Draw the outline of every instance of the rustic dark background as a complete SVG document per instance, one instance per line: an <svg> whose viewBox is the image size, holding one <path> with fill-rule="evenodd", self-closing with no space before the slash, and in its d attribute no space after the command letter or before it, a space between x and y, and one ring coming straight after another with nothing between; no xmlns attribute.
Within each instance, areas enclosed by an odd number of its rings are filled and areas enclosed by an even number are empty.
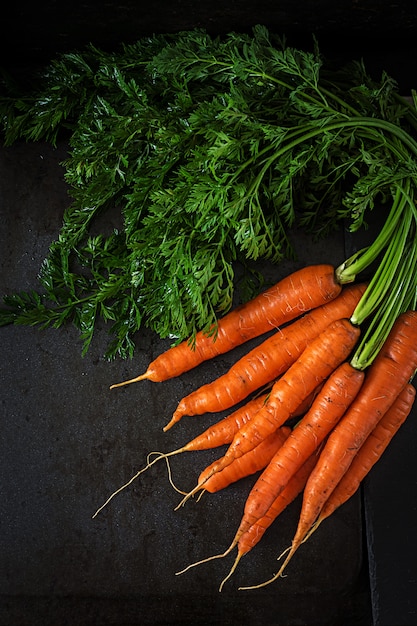
<svg viewBox="0 0 417 626"><path fill-rule="evenodd" d="M415 604L417 499L415 472L415 411L358 496L334 518L304 553L283 588L249 596L231 589L218 596L216 584L227 565L218 562L187 577L175 578L175 570L224 546L223 524L233 529L240 510L231 513L208 500L174 515L173 508L179 499L170 491L162 466L113 503L94 523L90 517L96 506L136 470L152 447L167 449L185 442L192 429L188 422L167 443L154 419L165 421L181 396L213 375L210 367L159 388L147 383L115 393L108 392L108 384L135 374L168 345L145 332L136 362L107 364L102 357L107 333L99 332L88 358L81 359L78 333L69 327L58 331L11 327L1 329L0 379L2 383L0 457L0 626L75 625L202 624L282 626L415 626L417 608ZM199 27L215 35L250 30L257 22L288 38L290 43L302 47L317 37L322 53L338 61L361 57L372 74L385 70L397 79L404 93L417 86L417 1L336 0L268 0L155 0L150 3L103 0L65 3L53 0L42 2L14 2L0 9L0 69L22 77L62 52L79 49L91 42L107 50L155 32L172 32ZM68 199L61 164L68 146L20 145L0 150L0 216L1 292L36 288L36 274L51 242L56 237ZM262 576L279 542L286 546L296 517L296 509L289 513L252 562L252 576ZM352 249L352 241L342 233L314 250L314 256L336 262ZM193 484L194 458L180 460L175 468ZM299 265L313 259L313 247L301 239ZM242 502L243 487L226 496L224 502ZM219 374L229 364L227 356L214 366Z"/></svg>
<svg viewBox="0 0 417 626"><path fill-rule="evenodd" d="M112 49L122 42L132 42L142 36L156 32L171 32L198 27L203 28L213 34L224 34L232 30L249 31L255 23L263 24L279 34L285 34L294 45L310 45L313 33L317 38L324 54L343 59L364 57L369 68L378 72L382 69L394 74L406 89L413 85L417 67L417 3L412 0L301 0L297 2L286 0L158 0L151 2L128 0L122 2L89 0L68 3L57 0L49 0L41 2L14 2L1 9L0 65L17 68L44 62L57 53L79 48L90 42L102 47Z"/></svg>

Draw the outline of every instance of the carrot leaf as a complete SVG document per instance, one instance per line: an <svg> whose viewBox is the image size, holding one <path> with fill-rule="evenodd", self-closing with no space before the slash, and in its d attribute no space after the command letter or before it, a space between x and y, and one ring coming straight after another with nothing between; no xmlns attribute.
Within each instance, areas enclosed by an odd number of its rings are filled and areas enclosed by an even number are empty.
<svg viewBox="0 0 417 626"><path fill-rule="evenodd" d="M296 49L261 25L250 34L234 33L215 38L201 29L143 38L116 51L104 51L92 45L83 50L62 54L23 85L4 85L0 106L4 144L11 145L18 140L57 142L63 136L68 143L68 155L62 166L71 197L61 228L40 271L39 293L7 295L0 310L0 324L37 324L56 327L71 320L79 330L85 355L100 319L109 325L111 340L106 354L108 358L133 356L138 331L144 326L178 341L194 336L199 329L213 332L217 318L231 308L238 292L237 265L247 268L246 276L251 276L255 261L268 260L274 264L295 257L294 230L302 229L316 239L347 223L352 233L367 227L370 212L381 206L393 208L377 241L338 269L341 282L349 282L380 259L386 259L357 311L358 320L369 319L382 305L381 319L385 319L392 289L397 288L397 273L407 283L407 254L396 254L389 242L396 241L403 251L415 244L414 182L417 178L416 103L400 97L395 80L383 72L378 81L368 75L364 63L355 61L335 69L322 55L314 38L308 50ZM259 280L247 281L244 299L252 298L259 289ZM116 225L111 232L102 231L103 215ZM405 218L410 230L399 227Z"/></svg>

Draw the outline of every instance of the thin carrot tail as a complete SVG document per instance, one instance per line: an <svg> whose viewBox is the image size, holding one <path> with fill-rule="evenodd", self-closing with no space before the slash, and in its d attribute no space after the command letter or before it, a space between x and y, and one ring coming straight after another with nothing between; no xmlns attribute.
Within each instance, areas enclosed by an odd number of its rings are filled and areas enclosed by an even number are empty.
<svg viewBox="0 0 417 626"><path fill-rule="evenodd" d="M222 553L213 555L204 559L198 561L190 564L183 569L175 573L175 575L180 575L186 572L192 568L197 566L211 561L217 559L223 558L227 556L234 548L236 546L236 542L233 540L229 547Z"/></svg>
<svg viewBox="0 0 417 626"><path fill-rule="evenodd" d="M146 371L145 373L141 375L131 379L117 383L113 384L108 388L112 389L117 388L124 386L144 380L148 378L148 374Z"/></svg>
<svg viewBox="0 0 417 626"><path fill-rule="evenodd" d="M269 585L276 581L278 578L283 577L284 571L297 550L303 542L302 540L296 542L294 540L289 550L288 555L276 574L275 574L269 579L263 582L256 585L244 586L237 588L240 590L252 590L261 588Z"/></svg>
<svg viewBox="0 0 417 626"><path fill-rule="evenodd" d="M199 491L204 488L204 486L209 479L217 472L223 469L232 462L232 459L225 456L223 456L214 463L211 470L203 479L199 481L193 489L185 495L185 496L175 508L175 511L182 507L185 503Z"/></svg>
<svg viewBox="0 0 417 626"><path fill-rule="evenodd" d="M326 519L327 519L328 515L320 514L320 515L313 525L312 525L310 529L302 541L302 543L305 543L318 529L322 522Z"/></svg>
<svg viewBox="0 0 417 626"><path fill-rule="evenodd" d="M171 428L177 423L178 423L183 416L184 414L183 412L178 410L175 410L170 421L167 423L165 427L163 427L163 432L166 432Z"/></svg>
<svg viewBox="0 0 417 626"><path fill-rule="evenodd" d="M183 498L179 503L174 509L174 511L180 510L179 509L183 506L184 506L186 502L196 494L203 489L205 483L208 479L210 477L208 477L198 483L192 490L185 494Z"/></svg>
<svg viewBox="0 0 417 626"><path fill-rule="evenodd" d="M284 571L298 549L304 542L312 532L313 525L309 525L300 520L296 532L289 549L285 550L281 555L282 556L288 551L287 556L276 574L269 579L259 584L246 587L241 587L238 589L257 589L271 584L279 578L283 576Z"/></svg>
<svg viewBox="0 0 417 626"><path fill-rule="evenodd" d="M221 592L225 584L231 577L235 571L239 562L244 554L245 553L239 552L238 553L232 566L229 572L226 576L221 582L220 586L219 587L219 592Z"/></svg>
<svg viewBox="0 0 417 626"><path fill-rule="evenodd" d="M121 486L110 495L107 499L96 511L91 518L93 519L107 506L112 499L122 491L131 485L138 477L152 466L158 461L163 459L167 460L168 474L170 482L174 489L180 493L184 493L177 489L172 480L170 467L168 461L168 457L172 456L182 451L180 450L175 450L169 453L152 452L148 454L148 460L147 464L141 469L132 476L126 483ZM152 454L156 454L159 455L150 462L149 459Z"/></svg>

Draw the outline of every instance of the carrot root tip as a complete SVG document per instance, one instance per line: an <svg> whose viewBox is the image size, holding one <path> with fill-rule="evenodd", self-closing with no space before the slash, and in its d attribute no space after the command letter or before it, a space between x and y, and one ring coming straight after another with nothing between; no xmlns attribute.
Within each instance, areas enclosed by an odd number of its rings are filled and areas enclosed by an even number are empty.
<svg viewBox="0 0 417 626"><path fill-rule="evenodd" d="M132 379L113 384L110 387L110 389L118 388L124 386L137 382L138 382L147 378L147 374L146 373Z"/></svg>
<svg viewBox="0 0 417 626"><path fill-rule="evenodd" d="M184 497L174 509L174 511L180 510L179 509L183 506L184 506L186 502L196 494L202 487L203 483L199 484L194 487L190 492L186 493Z"/></svg>
<svg viewBox="0 0 417 626"><path fill-rule="evenodd" d="M240 560L243 555L242 553L238 553L234 562L229 572L225 578L224 578L220 584L219 588L219 592L221 592L225 584L231 577L235 571ZM236 542L233 542L231 546L236 545Z"/></svg>
<svg viewBox="0 0 417 626"><path fill-rule="evenodd" d="M263 582L256 585L247 586L237 588L240 590L252 590L261 588L267 586L280 578L285 578L287 574L284 574L284 571L300 545L301 545L302 541L292 544L288 553L288 549L283 551L279 558L281 558L287 551L288 554L285 560L276 574L275 574L269 579Z"/></svg>
<svg viewBox="0 0 417 626"><path fill-rule="evenodd" d="M176 575L179 575L184 573L190 569L194 567L208 562L217 559L223 558L229 554L231 552L235 545L234 541L223 553L217 554L211 556L193 563L188 565L188 566L181 570L177 572L176 571Z"/></svg>
<svg viewBox="0 0 417 626"><path fill-rule="evenodd" d="M174 412L174 413L171 419L163 428L163 432L166 432L173 427L176 423L180 421L181 415L177 413Z"/></svg>
<svg viewBox="0 0 417 626"><path fill-rule="evenodd" d="M107 499L96 511L91 518L93 519L107 506L112 499L122 491L132 484L140 475L152 466L159 460L165 458L167 462L168 470L168 474L170 478L170 469L167 457L177 452L178 451L173 451L175 452L166 454L157 452L152 452L148 454L146 466L141 469L132 476L126 483L121 486L110 495ZM155 454L159 455L151 461L149 461L150 457ZM171 484L174 486L173 483L170 479Z"/></svg>

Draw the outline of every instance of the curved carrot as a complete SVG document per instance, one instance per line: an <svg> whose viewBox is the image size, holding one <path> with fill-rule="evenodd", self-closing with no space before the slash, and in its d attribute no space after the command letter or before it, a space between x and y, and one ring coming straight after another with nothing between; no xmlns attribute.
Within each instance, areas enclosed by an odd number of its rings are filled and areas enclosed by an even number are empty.
<svg viewBox="0 0 417 626"><path fill-rule="evenodd" d="M249 421L258 411L264 405L269 393L264 393L251 399L243 405L225 417L209 426L205 431L198 435L191 441L182 448L179 449L182 451L193 451L210 449L231 443L234 437L241 427Z"/></svg>
<svg viewBox="0 0 417 626"><path fill-rule="evenodd" d="M311 455L294 474L289 481L286 486L280 493L269 508L265 515L260 518L243 534L238 539L239 551L245 554L255 547L264 533L271 525L282 511L302 492L309 477L319 457L319 451L314 451ZM321 450L319 445L318 450Z"/></svg>
<svg viewBox="0 0 417 626"><path fill-rule="evenodd" d="M267 400L270 392L266 392L253 398L227 416L211 425L202 433L198 435L190 442L178 450L168 453L170 456L180 452L210 449L231 443L236 434L263 406ZM314 399L321 388L321 384L307 396L291 414L291 418L302 417L309 409Z"/></svg>
<svg viewBox="0 0 417 626"><path fill-rule="evenodd" d="M356 370L349 363L344 362L333 372L324 384L309 410L274 456L271 461L255 483L247 498L242 519L237 533L237 537L244 533L260 518L265 515L270 507L281 491L285 488L292 476L314 452L340 420L357 395L364 381L365 372Z"/></svg>
<svg viewBox="0 0 417 626"><path fill-rule="evenodd" d="M213 493L218 491L241 479L257 472L267 466L273 456L282 445L291 433L291 428L286 426L282 426L262 441L256 447L237 459L223 470L213 475L210 475L213 463L203 470L199 477L199 481L204 481L204 490ZM207 481L204 479L209 476Z"/></svg>
<svg viewBox="0 0 417 626"><path fill-rule="evenodd" d="M237 544L238 552L229 572L220 585L219 591L221 591L226 581L231 577L242 557L248 553L259 543L266 531L286 508L290 504L300 495L304 488L309 476L317 461L320 446L303 464L293 475L286 486L277 497L264 516L259 519L245 532L238 537L236 535L230 547L227 552L228 554Z"/></svg>
<svg viewBox="0 0 417 626"><path fill-rule="evenodd" d="M297 529L288 554L278 573L271 579L252 588L258 588L276 580L281 575L296 551L310 533L326 502L348 469L360 448L382 417L394 403L399 394L413 376L417 368L417 311L409 311L399 316L377 356L366 373L365 379L360 392L342 419L329 436L318 461L308 480L304 491L303 502Z"/></svg>
<svg viewBox="0 0 417 626"><path fill-rule="evenodd" d="M222 411L238 403L251 393L277 378L293 364L311 340L319 334L334 320L350 317L364 292L367 285L361 284L348 286L333 300L316 308L297 320L277 332L236 362L224 375L194 391L180 401L166 430L179 421L182 416Z"/></svg>
<svg viewBox="0 0 417 626"><path fill-rule="evenodd" d="M347 319L342 319L331 323L324 331L309 344L298 359L274 385L265 404L250 421L241 428L235 436L224 456L212 467L212 473L222 470L237 457L250 450L277 428L284 424L301 402L343 362L348 357L360 335L360 330ZM179 506L203 486L199 483L183 500Z"/></svg>
<svg viewBox="0 0 417 626"><path fill-rule="evenodd" d="M365 381L359 394L342 419L329 436L316 467L307 484L305 502L301 516L300 529L311 526L310 520L318 517L322 507L350 465L359 449L378 422L391 406L400 392L412 377L417 367L417 312L413 311L400 315L378 355L366 373ZM301 529L300 534L305 532Z"/></svg>
<svg viewBox="0 0 417 626"><path fill-rule="evenodd" d="M299 367L298 362L303 364L301 367L304 367L304 361L308 359L312 353L310 346L310 344L314 343L314 352L323 356L323 350L320 350L320 344L323 343L320 338L323 335L328 333L329 329L333 328L333 323L337 326L346 326L345 331L348 327L351 336L349 338L349 345L356 343L357 338L360 332L358 327L356 327L347 319L341 319L339 318L328 323L320 334L313 337L301 353L295 360L287 371L291 371L294 375ZM162 429L165 431L169 430L182 416L174 413L174 414L169 423ZM283 383L287 384L287 379L285 374L278 382L278 386ZM329 349L331 345L328 341L324 341L325 349ZM271 388L275 391L275 395L279 393L278 387L276 388L277 383ZM324 379L318 377L316 383L316 385ZM298 398L298 405L301 400L306 396L302 396L302 398ZM342 343L339 347L340 347L345 354ZM274 411L276 407L271 405L271 409ZM311 393L311 388L308 389L307 394ZM304 358L305 351L309 356ZM340 327L340 330L343 335L343 331ZM355 339L352 344L352 338ZM297 368L293 369L295 364ZM278 398L275 399L279 402Z"/></svg>
<svg viewBox="0 0 417 626"><path fill-rule="evenodd" d="M369 435L357 453L348 469L327 500L315 524L315 528L356 493L365 477L380 458L400 427L404 423L411 411L415 400L416 390L413 385L407 384L388 411L383 416L374 429Z"/></svg>
<svg viewBox="0 0 417 626"><path fill-rule="evenodd" d="M186 341L169 349L152 362L145 373L132 379L111 385L111 389L146 379L157 383L175 377L220 354L224 353L249 340L265 333L336 297L341 292L341 286L336 280L333 265L321 264L306 267L296 271L283 279L248 302L232 310L217 322L211 335L200 331L196 335L194 344Z"/></svg>

